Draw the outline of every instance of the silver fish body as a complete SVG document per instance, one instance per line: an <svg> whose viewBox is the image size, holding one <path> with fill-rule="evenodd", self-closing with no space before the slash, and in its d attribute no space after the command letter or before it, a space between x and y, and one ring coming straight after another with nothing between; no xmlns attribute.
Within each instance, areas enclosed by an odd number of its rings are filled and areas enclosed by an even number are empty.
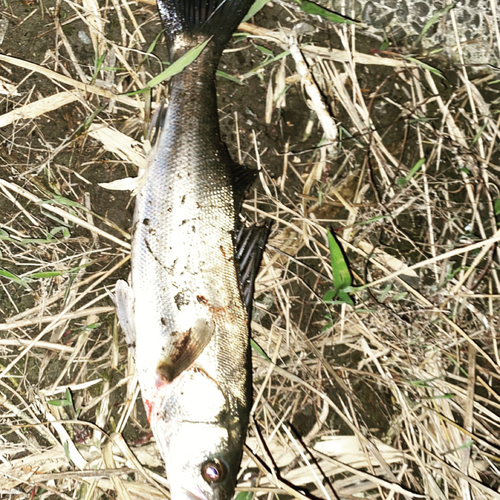
<svg viewBox="0 0 500 500"><path fill-rule="evenodd" d="M237 221L238 169L242 168L232 162L219 136L214 75L224 40L216 37L198 59L172 79L169 105L151 154L145 184L137 196L133 230L131 284L119 281L116 290L118 315L129 336L135 338L135 358L142 395L152 430L164 460L173 500L228 500L233 494L248 422L251 400L251 389L248 318L241 294L235 254L235 234ZM179 35L171 40L170 49L174 59L181 53L207 37L206 33L187 34L179 27ZM165 25L166 3L160 0L160 12Z"/></svg>

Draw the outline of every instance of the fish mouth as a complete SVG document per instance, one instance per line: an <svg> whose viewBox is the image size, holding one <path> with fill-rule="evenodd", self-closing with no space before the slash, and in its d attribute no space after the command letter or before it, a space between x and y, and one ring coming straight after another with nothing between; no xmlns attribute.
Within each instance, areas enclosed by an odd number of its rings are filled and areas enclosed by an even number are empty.
<svg viewBox="0 0 500 500"><path fill-rule="evenodd" d="M208 500L204 494L200 491L196 494L184 488L181 488L181 492L183 500Z"/></svg>

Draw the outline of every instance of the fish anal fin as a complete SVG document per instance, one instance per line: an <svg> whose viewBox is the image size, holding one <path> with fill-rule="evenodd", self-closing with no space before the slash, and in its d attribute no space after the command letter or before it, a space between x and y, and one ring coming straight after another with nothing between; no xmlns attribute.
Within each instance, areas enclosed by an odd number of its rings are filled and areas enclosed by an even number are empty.
<svg viewBox="0 0 500 500"><path fill-rule="evenodd" d="M171 340L168 351L164 355L158 364L156 370L157 375L163 382L167 383L171 382L192 365L204 350L210 341L215 330L215 326L213 322L202 319L198 319L193 327L183 332L179 332L175 331L170 334Z"/></svg>

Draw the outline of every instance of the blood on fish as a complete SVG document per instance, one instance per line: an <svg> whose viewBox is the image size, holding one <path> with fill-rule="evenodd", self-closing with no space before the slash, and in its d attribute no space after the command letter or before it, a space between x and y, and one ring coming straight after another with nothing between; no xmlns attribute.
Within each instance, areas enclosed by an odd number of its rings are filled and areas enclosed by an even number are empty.
<svg viewBox="0 0 500 500"><path fill-rule="evenodd" d="M149 422L151 426L151 418L154 407L154 405L151 401L147 400L145 400L144 403L146 409L148 422Z"/></svg>

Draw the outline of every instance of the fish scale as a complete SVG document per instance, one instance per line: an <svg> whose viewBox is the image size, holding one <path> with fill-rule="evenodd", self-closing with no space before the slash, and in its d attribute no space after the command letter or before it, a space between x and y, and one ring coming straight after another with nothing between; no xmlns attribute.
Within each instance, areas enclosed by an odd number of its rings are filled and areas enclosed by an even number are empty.
<svg viewBox="0 0 500 500"><path fill-rule="evenodd" d="M151 427L165 464L173 500L228 500L233 494L247 428L251 401L251 378L248 313L256 267L253 262L243 274L246 297L243 301L235 235L246 245L247 238L240 238L238 214L244 191L252 175L233 162L220 138L215 87L215 72L223 48L252 2L247 0L159 0L158 5L172 62L202 41L210 40L202 54L170 82L169 108L160 112L158 131L149 157L145 183L137 196L133 225L132 260L130 284L119 280L116 290L118 316L130 342L135 345L135 358L142 395ZM265 228L245 232L255 244L259 259L267 232Z"/></svg>

